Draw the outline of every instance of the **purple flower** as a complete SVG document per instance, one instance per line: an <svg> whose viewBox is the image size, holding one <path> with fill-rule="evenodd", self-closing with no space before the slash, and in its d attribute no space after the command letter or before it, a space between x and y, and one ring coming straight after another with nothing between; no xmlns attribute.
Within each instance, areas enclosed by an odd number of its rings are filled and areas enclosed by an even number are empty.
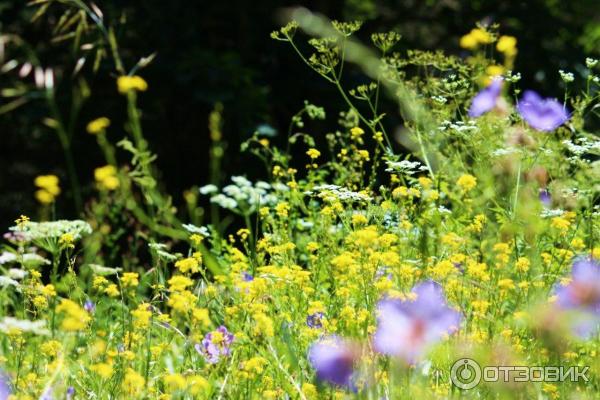
<svg viewBox="0 0 600 400"><path fill-rule="evenodd" d="M552 199L550 194L547 189L541 189L539 193L539 199L543 206L549 208L552 204Z"/></svg>
<svg viewBox="0 0 600 400"><path fill-rule="evenodd" d="M11 394L9 379L1 370L0 372L0 400L6 400Z"/></svg>
<svg viewBox="0 0 600 400"><path fill-rule="evenodd" d="M322 320L325 314L321 312L317 312L315 313L307 316L306 321L307 326L317 329L322 328L323 324L322 325Z"/></svg>
<svg viewBox="0 0 600 400"><path fill-rule="evenodd" d="M571 321L573 333L579 337L586 338L592 335L598 328L600 324L600 264L591 258L587 257L575 261L572 268L572 275L570 283L564 286L560 285L555 289L556 300L555 305L559 308L565 310L575 311L574 319Z"/></svg>
<svg viewBox="0 0 600 400"><path fill-rule="evenodd" d="M425 351L427 347L442 339L444 335L450 334L458 329L462 316L459 312L451 308L447 304L440 285L432 281L426 281L414 287L412 293L416 295L416 300L412 301L406 300L384 299L378 303L378 324L374 339L374 347L376 351L383 354L397 356L411 363Z"/></svg>
<svg viewBox="0 0 600 400"><path fill-rule="evenodd" d="M94 303L90 300L87 300L84 304L84 310L91 314L95 312L96 307Z"/></svg>
<svg viewBox="0 0 600 400"><path fill-rule="evenodd" d="M43 392L39 398L39 400L54 400L53 392L53 388L51 387L49 387Z"/></svg>
<svg viewBox="0 0 600 400"><path fill-rule="evenodd" d="M331 335L320 339L311 345L308 354L308 358L312 367L316 370L316 375L318 380L328 382L335 385L351 388L353 388L352 378L354 371L354 365L358 357L358 353L352 344L335 335Z"/></svg>
<svg viewBox="0 0 600 400"><path fill-rule="evenodd" d="M596 261L587 257L578 259L573 263L571 282L564 286L558 286L555 292L557 299L555 304L561 308L566 309L576 309L594 314L600 317L600 264Z"/></svg>
<svg viewBox="0 0 600 400"><path fill-rule="evenodd" d="M393 276L391 272L389 272L389 269L391 269L387 266L383 266L378 268L375 275L375 279L379 279L385 276L386 276L387 279L391 281L393 278Z"/></svg>
<svg viewBox="0 0 600 400"><path fill-rule="evenodd" d="M249 273L245 271L243 272L242 273L242 277L243 281L248 282L250 282L254 280L254 277Z"/></svg>
<svg viewBox="0 0 600 400"><path fill-rule="evenodd" d="M518 111L523 119L533 128L540 131L553 131L569 119L569 115L563 105L556 100L548 98L542 99L535 91L525 91L523 96L517 106Z"/></svg>
<svg viewBox="0 0 600 400"><path fill-rule="evenodd" d="M75 388L71 386L69 386L66 392L66 399L69 400L73 399L73 398L75 394Z"/></svg>
<svg viewBox="0 0 600 400"><path fill-rule="evenodd" d="M196 351L204 357L208 363L213 364L217 363L222 357L228 357L230 354L230 348L235 336L229 332L225 326L221 326L214 331L213 331L206 334L201 344L196 344L195 347Z"/></svg>
<svg viewBox="0 0 600 400"><path fill-rule="evenodd" d="M502 78L494 78L490 84L479 92L473 99L468 112L469 117L478 117L492 110L496 105L502 89Z"/></svg>

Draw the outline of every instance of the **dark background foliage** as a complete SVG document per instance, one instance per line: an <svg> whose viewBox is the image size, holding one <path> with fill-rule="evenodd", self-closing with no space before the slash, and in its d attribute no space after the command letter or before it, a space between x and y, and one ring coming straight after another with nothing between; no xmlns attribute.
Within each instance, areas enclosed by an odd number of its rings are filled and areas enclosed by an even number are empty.
<svg viewBox="0 0 600 400"><path fill-rule="evenodd" d="M318 137L336 126L337 112L345 109L333 89L302 63L288 46L270 39L269 33L279 27L278 10L299 3L270 0L253 1L239 0L208 1L102 0L97 2L108 21L116 21L118 37L127 65L131 66L141 57L157 52L156 60L141 73L150 85L149 91L141 95L145 134L158 158L158 164L166 190L173 194L175 203L180 205L183 189L207 183L209 135L207 125L208 114L218 101L224 104L224 138L229 143L223 174L245 174L252 178L264 176L264 168L257 158L239 152L240 143L251 136L258 125L268 123L279 131L286 131L292 115L300 109L306 99L329 110L326 122L307 129ZM519 52L515 69L523 75L522 86L536 89L547 95L563 96L558 72L561 68L578 74L583 69L585 56L597 56L600 48L600 11L595 0L525 0L521 1L433 0L321 0L302 4L338 20L362 19L367 23L358 35L365 41L371 32L394 30L402 34L403 39L397 49L441 49L453 54L462 54L457 41L479 21L498 22L502 33L517 36ZM76 217L69 197L63 155L57 139L41 122L46 108L31 102L13 112L0 116L0 225L4 230L21 212L35 216L33 177L45 173L57 173L66 193L58 199L56 217ZM88 79L93 94L84 107L73 144L79 177L85 186L87 196L92 194L92 170L104 163L93 137L85 133L85 122L104 114L113 120L112 139L120 139L125 106L107 69L102 71ZM69 59L67 46L48 42L52 21L29 22L33 12L23 1L0 0L0 34L14 33L23 37L38 50L45 66L59 65ZM350 86L361 78L355 71L345 78ZM62 102L63 112L67 112L68 104Z"/></svg>

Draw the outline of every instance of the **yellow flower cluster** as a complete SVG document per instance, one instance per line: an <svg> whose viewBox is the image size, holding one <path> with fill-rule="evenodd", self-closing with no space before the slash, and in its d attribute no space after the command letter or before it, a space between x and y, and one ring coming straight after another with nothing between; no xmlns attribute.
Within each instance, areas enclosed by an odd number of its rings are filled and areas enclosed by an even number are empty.
<svg viewBox="0 0 600 400"><path fill-rule="evenodd" d="M202 259L199 253L195 253L193 257L189 257L179 260L175 264L175 266L180 272L185 274L188 273L192 274L200 271L200 264Z"/></svg>
<svg viewBox="0 0 600 400"><path fill-rule="evenodd" d="M128 93L132 91L146 91L148 87L147 82L139 76L135 75L133 76L120 76L117 81L117 84L119 93L124 94Z"/></svg>
<svg viewBox="0 0 600 400"><path fill-rule="evenodd" d="M138 273L130 272L125 272L121 278L121 282L122 286L126 288L131 287L137 287L139 284L139 275Z"/></svg>
<svg viewBox="0 0 600 400"><path fill-rule="evenodd" d="M496 45L497 50L502 53L508 58L514 58L517 53L517 40L514 36L502 35L499 39Z"/></svg>
<svg viewBox="0 0 600 400"><path fill-rule="evenodd" d="M473 176L469 174L465 174L460 177L459 178L456 183L464 192L468 192L475 188L477 184L477 179Z"/></svg>
<svg viewBox="0 0 600 400"><path fill-rule="evenodd" d="M100 117L98 118L93 120L88 123L86 127L87 132L93 135L100 133L106 130L110 125L110 121L108 118L104 117Z"/></svg>
<svg viewBox="0 0 600 400"><path fill-rule="evenodd" d="M55 199L61 192L59 185L59 178L55 175L40 175L35 178L34 182L35 186L39 188L35 193L35 197L40 203L45 205L53 203Z"/></svg>
<svg viewBox="0 0 600 400"><path fill-rule="evenodd" d="M460 42L460 46L467 49L475 49L481 45L489 44L493 42L493 37L490 33L485 30L481 28L474 28L467 34L461 37Z"/></svg>
<svg viewBox="0 0 600 400"><path fill-rule="evenodd" d="M94 177L96 181L99 188L105 190L111 191L117 189L120 183L117 175L117 171L115 167L111 165L107 165L102 167L96 168L94 171Z"/></svg>
<svg viewBox="0 0 600 400"><path fill-rule="evenodd" d="M67 299L63 299L60 304L56 308L56 312L66 314L62 322L61 327L64 331L71 332L81 331L86 329L91 319L90 315L79 305L71 300Z"/></svg>
<svg viewBox="0 0 600 400"><path fill-rule="evenodd" d="M306 153L310 158L314 160L314 159L318 158L321 154L317 149L313 148L310 148Z"/></svg>

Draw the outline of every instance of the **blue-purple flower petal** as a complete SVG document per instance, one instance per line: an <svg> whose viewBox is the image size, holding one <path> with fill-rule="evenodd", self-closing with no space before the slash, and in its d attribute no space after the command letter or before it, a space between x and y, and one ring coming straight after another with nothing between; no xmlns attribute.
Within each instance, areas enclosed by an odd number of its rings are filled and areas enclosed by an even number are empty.
<svg viewBox="0 0 600 400"><path fill-rule="evenodd" d="M412 292L416 295L415 301L388 299L381 300L378 305L378 327L373 339L373 344L376 351L383 354L397 356L408 362L413 362L431 345L442 339L446 335L452 333L458 329L462 318L461 314L447 305L440 285L432 281L427 281L414 287Z"/></svg>
<svg viewBox="0 0 600 400"><path fill-rule="evenodd" d="M352 378L354 371L354 366L357 358L357 354L353 349L352 345L337 336L333 335L321 339L311 345L308 354L308 358L312 366L316 372L317 379L336 385L349 388L353 388Z"/></svg>
<svg viewBox="0 0 600 400"><path fill-rule="evenodd" d="M467 114L471 117L478 117L492 110L496 105L502 89L502 80L499 78L495 78L487 87L483 89L473 98L472 103Z"/></svg>
<svg viewBox="0 0 600 400"><path fill-rule="evenodd" d="M549 98L543 99L536 93L532 91L525 91L523 96L517 106L517 110L525 121L533 128L540 131L552 131L559 127L569 119L569 115L566 109L561 103L554 99Z"/></svg>

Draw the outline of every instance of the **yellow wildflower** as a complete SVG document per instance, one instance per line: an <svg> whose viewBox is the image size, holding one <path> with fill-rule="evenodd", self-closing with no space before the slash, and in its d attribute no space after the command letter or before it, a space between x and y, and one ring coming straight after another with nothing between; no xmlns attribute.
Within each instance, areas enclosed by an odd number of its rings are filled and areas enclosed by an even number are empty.
<svg viewBox="0 0 600 400"><path fill-rule="evenodd" d="M87 132L91 134L97 134L105 130L110 126L110 121L108 118L104 117L100 117L89 122L86 127Z"/></svg>
<svg viewBox="0 0 600 400"><path fill-rule="evenodd" d="M137 396L142 392L145 385L145 379L138 373L134 369L128 368L125 374L122 384L123 391L130 396Z"/></svg>
<svg viewBox="0 0 600 400"><path fill-rule="evenodd" d="M463 191L468 192L472 190L477 184L477 179L473 176L469 174L465 174L460 177L459 178L456 183Z"/></svg>
<svg viewBox="0 0 600 400"><path fill-rule="evenodd" d="M107 363L99 363L90 366L90 370L94 372L102 378L107 379L111 377L113 373L113 369L111 365Z"/></svg>
<svg viewBox="0 0 600 400"><path fill-rule="evenodd" d="M111 165L107 165L102 167L96 168L94 171L94 177L97 183L99 188L111 191L117 189L120 183L117 175L117 171L115 167Z"/></svg>
<svg viewBox="0 0 600 400"><path fill-rule="evenodd" d="M55 175L40 175L35 178L34 182L35 186L39 188L35 193L36 199L42 204L48 204L53 203L55 199L61 192L59 185L59 178Z"/></svg>
<svg viewBox="0 0 600 400"><path fill-rule="evenodd" d="M120 76L117 81L118 90L121 94L125 94L131 91L146 91L148 87L147 83L142 77L135 75L137 76Z"/></svg>
<svg viewBox="0 0 600 400"><path fill-rule="evenodd" d="M502 35L499 39L496 45L496 49L507 57L512 57L516 56L517 52L516 43L517 45L517 40L514 36Z"/></svg>
<svg viewBox="0 0 600 400"><path fill-rule="evenodd" d="M138 286L139 282L138 277L139 279L139 274L134 272L127 272L126 274L125 272L121 278L121 282L124 288L125 287L134 287Z"/></svg>
<svg viewBox="0 0 600 400"><path fill-rule="evenodd" d="M60 313L64 313L65 317L62 322L61 326L63 330L68 331L80 331L86 329L88 324L91 320L91 318L87 312L80 306L76 303L68 299L63 299L60 304L56 307L56 311Z"/></svg>
<svg viewBox="0 0 600 400"><path fill-rule="evenodd" d="M317 149L313 148L310 148L306 153L310 158L314 160L314 159L318 158L321 154Z"/></svg>
<svg viewBox="0 0 600 400"><path fill-rule="evenodd" d="M361 136L364 134L364 130L362 128L358 127L354 127L350 129L351 138L356 141L362 142Z"/></svg>
<svg viewBox="0 0 600 400"><path fill-rule="evenodd" d="M199 268L200 264L198 259L194 257L189 257L176 261L175 266L180 272L185 273L195 273L199 271L200 270Z"/></svg>
<svg viewBox="0 0 600 400"><path fill-rule="evenodd" d="M134 327L138 329L142 329L147 328L150 324L150 320L152 316L152 312L150 310L150 304L146 303L141 303L136 309L131 311L131 314L134 319L133 323Z"/></svg>

